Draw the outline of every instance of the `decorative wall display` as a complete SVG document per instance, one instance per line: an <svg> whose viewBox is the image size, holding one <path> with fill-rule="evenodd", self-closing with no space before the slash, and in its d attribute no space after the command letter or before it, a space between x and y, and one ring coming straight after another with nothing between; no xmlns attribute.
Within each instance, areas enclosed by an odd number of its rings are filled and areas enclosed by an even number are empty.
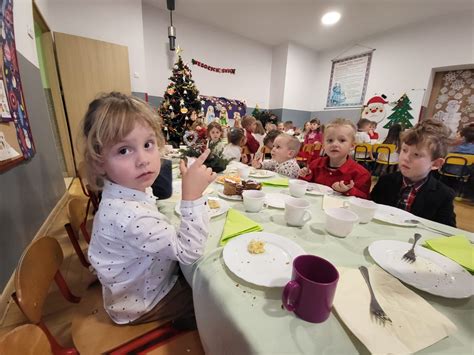
<svg viewBox="0 0 474 355"><path fill-rule="evenodd" d="M214 72L221 73L227 73L234 74L236 73L236 69L222 68L213 67L204 63L201 62L194 59L192 59L192 64Z"/></svg>
<svg viewBox="0 0 474 355"><path fill-rule="evenodd" d="M364 100L366 91L372 57L373 49L372 51L332 61L332 67L326 106L328 108L333 108L361 106Z"/></svg>
<svg viewBox="0 0 474 355"><path fill-rule="evenodd" d="M0 38L1 47L0 51L2 56L0 75L0 122L2 123L0 129L3 140L2 151L0 154L0 171L6 170L16 165L25 159L31 159L35 153L35 149L27 113L22 87L16 54L16 50L13 21L13 0L2 0L0 9L1 39ZM13 142L13 138L11 133L13 126L16 133L16 138L17 142ZM21 156L15 149L16 145L21 152Z"/></svg>
<svg viewBox="0 0 474 355"><path fill-rule="evenodd" d="M205 116L205 121L207 124L213 121L218 121L221 125L233 127L236 119L239 120L246 114L246 106L245 102L221 97L206 96L200 95L203 115Z"/></svg>
<svg viewBox="0 0 474 355"><path fill-rule="evenodd" d="M422 100L426 89L411 89L403 92L374 95L369 99L362 109L361 114L361 118L365 118L371 121L375 121L378 125L376 130L379 134L379 140L383 141L387 135L389 128L396 123L400 124L405 128L411 128L418 122L422 107Z"/></svg>
<svg viewBox="0 0 474 355"><path fill-rule="evenodd" d="M454 138L459 130L474 122L474 70L460 70L436 73L435 82L439 82L439 86L434 84L432 93L434 101L432 107L429 107L432 117L441 121L451 130L451 137Z"/></svg>

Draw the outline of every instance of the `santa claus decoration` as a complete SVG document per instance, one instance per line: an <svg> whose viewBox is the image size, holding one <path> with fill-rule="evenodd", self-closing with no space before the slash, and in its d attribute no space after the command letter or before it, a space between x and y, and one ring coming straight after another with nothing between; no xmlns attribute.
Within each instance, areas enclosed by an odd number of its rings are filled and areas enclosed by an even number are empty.
<svg viewBox="0 0 474 355"><path fill-rule="evenodd" d="M365 106L362 111L361 117L378 123L382 122L386 117L387 107L385 106L389 103L386 100L387 97L384 94L379 96L374 96L370 98Z"/></svg>

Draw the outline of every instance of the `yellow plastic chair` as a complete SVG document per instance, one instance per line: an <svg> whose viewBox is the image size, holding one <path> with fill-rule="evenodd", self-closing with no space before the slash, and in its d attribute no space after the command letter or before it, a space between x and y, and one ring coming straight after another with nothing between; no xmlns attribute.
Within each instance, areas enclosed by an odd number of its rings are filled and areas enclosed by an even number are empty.
<svg viewBox="0 0 474 355"><path fill-rule="evenodd" d="M368 162L373 160L372 157L372 145L369 143L363 143L359 144L356 144L354 148L354 160L358 162Z"/></svg>
<svg viewBox="0 0 474 355"><path fill-rule="evenodd" d="M474 163L474 155L466 154L455 153L451 153L446 156L445 161L442 167L438 171L441 177L441 181L444 177L448 177L456 179L459 183L458 196L462 196L463 192L464 186L470 179L472 171L472 166Z"/></svg>

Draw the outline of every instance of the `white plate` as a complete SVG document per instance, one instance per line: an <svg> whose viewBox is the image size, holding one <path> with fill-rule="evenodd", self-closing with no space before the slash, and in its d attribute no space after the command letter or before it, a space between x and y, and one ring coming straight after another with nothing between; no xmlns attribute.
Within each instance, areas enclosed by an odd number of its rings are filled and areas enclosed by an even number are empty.
<svg viewBox="0 0 474 355"><path fill-rule="evenodd" d="M417 257L415 263L408 263L402 260L402 256L412 247L410 243L391 240L380 240L372 243L369 247L369 252L373 259L385 270L402 281L419 289L435 295L450 298L464 298L469 297L473 294L474 286L474 277L469 274L464 268L450 259L440 254L420 246L415 246L415 253Z"/></svg>
<svg viewBox="0 0 474 355"><path fill-rule="evenodd" d="M216 217L221 215L227 212L230 207L228 203L227 202L217 198L209 197L208 200L215 200L219 202L220 207L215 209L211 209L209 205L208 203L207 205L208 213L210 218ZM175 212L179 215L181 215L180 206L180 201L179 200L175 207Z"/></svg>
<svg viewBox="0 0 474 355"><path fill-rule="evenodd" d="M218 191L217 193L219 197L230 200L238 201L242 201L242 196L240 195L225 195L222 191Z"/></svg>
<svg viewBox="0 0 474 355"><path fill-rule="evenodd" d="M333 194L334 190L330 187L325 185L314 183L309 183L307 189L306 194L313 195L318 195Z"/></svg>
<svg viewBox="0 0 474 355"><path fill-rule="evenodd" d="M406 220L417 219L416 216L404 210L391 206L379 204L377 210L375 213L374 218L381 221L392 224L401 226L412 227L416 226L416 224L403 222Z"/></svg>
<svg viewBox="0 0 474 355"><path fill-rule="evenodd" d="M265 200L265 204L270 207L281 209L285 209L285 202L286 198L290 197L289 195L281 193L266 193Z"/></svg>
<svg viewBox="0 0 474 355"><path fill-rule="evenodd" d="M259 178L265 178L272 177L277 175L276 172L268 170L254 169L252 169L249 174L250 177Z"/></svg>
<svg viewBox="0 0 474 355"><path fill-rule="evenodd" d="M292 263L294 258L298 256L306 253L301 247L292 241L279 235L263 232L253 232L233 238L225 245L223 252L223 259L228 268L236 275L244 280L257 285L271 287L283 287L291 279L292 273ZM252 254L248 252L247 247L249 243L252 239L265 242L265 252L261 254Z"/></svg>

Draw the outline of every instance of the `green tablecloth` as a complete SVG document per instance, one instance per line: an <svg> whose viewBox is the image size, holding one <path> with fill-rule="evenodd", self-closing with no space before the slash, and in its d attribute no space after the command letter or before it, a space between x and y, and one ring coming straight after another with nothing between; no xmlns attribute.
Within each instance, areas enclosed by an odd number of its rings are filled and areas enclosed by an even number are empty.
<svg viewBox="0 0 474 355"><path fill-rule="evenodd" d="M222 258L222 249L218 246L225 220L225 215L211 219L209 236L204 257L191 267L183 269L189 280L192 278L195 310L202 342L206 353L215 354L317 354L321 353L336 354L368 353L367 349L351 333L338 318L334 311L326 322L319 324L314 324L303 321L281 308L281 296L282 288L268 288L255 286L238 278L226 268ZM423 236L422 241L431 238L435 235L422 229L399 227L375 221L362 225L358 225L347 238L339 238L329 235L324 229L324 213L322 209L322 196L305 195L311 201L313 218L302 228L289 227L284 223L283 210L273 209L265 209L258 213L245 213L242 202L226 201L234 208L263 226L265 231L282 235L294 241L309 253L323 257L338 266L357 267L361 265L370 265L374 263L367 250L368 245L377 240L386 239L408 241L415 231ZM458 331L453 335L421 351L421 353L438 354L472 354L474 350L474 322L473 297L461 300L447 299L416 290L414 290L457 325ZM454 234L463 234L473 240L473 234L426 220L427 224ZM164 212L169 215L173 214L174 204L179 197L175 195L172 199L161 202ZM277 192L286 189L264 186L264 191ZM213 184L215 190L222 189L222 185Z"/></svg>

